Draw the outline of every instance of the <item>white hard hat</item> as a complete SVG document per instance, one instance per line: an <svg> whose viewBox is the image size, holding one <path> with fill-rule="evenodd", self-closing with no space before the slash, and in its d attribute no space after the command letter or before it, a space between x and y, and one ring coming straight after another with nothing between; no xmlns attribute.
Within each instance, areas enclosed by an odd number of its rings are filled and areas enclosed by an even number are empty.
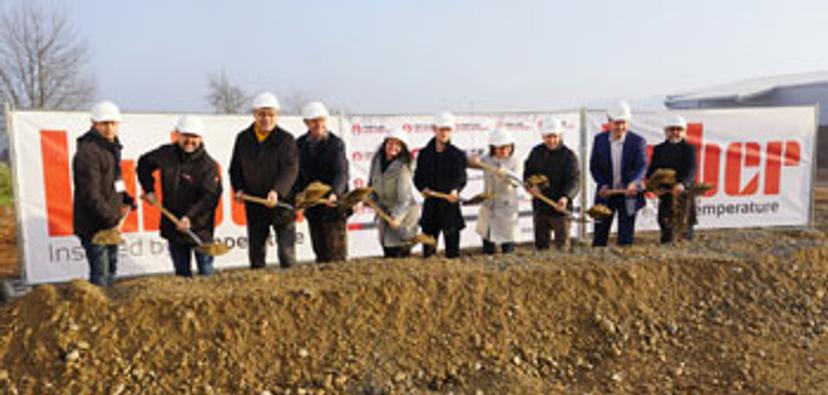
<svg viewBox="0 0 828 395"><path fill-rule="evenodd" d="M448 128L455 129L455 116L450 112L446 111L435 115L433 121L433 125L438 128Z"/></svg>
<svg viewBox="0 0 828 395"><path fill-rule="evenodd" d="M687 129L687 123L684 117L680 115L676 114L671 114L665 118L663 124L663 128L674 127L680 127L683 129Z"/></svg>
<svg viewBox="0 0 828 395"><path fill-rule="evenodd" d="M108 121L121 122L122 120L122 116L118 107L113 103L109 101L101 101L94 105L91 111L91 120L94 122L104 122Z"/></svg>
<svg viewBox="0 0 828 395"><path fill-rule="evenodd" d="M496 128L489 133L489 137L488 141L489 145L497 147L502 146L513 144L516 143L513 134L508 130L504 129Z"/></svg>
<svg viewBox="0 0 828 395"><path fill-rule="evenodd" d="M629 105L626 101L622 101L618 103L616 107L608 111L608 115L611 121L629 121L632 117L631 110Z"/></svg>
<svg viewBox="0 0 828 395"><path fill-rule="evenodd" d="M316 119L321 118L325 118L329 117L329 113L323 103L317 101L306 103L306 105L302 108L302 115L303 119L308 120Z"/></svg>
<svg viewBox="0 0 828 395"><path fill-rule="evenodd" d="M390 139L394 139L398 140L403 143L407 148L409 144L408 139L406 132L401 129L393 129L385 136L385 140Z"/></svg>
<svg viewBox="0 0 828 395"><path fill-rule="evenodd" d="M202 136L204 131L204 127L203 123L199 117L190 115L184 115L179 118L175 128L176 132L197 135Z"/></svg>
<svg viewBox="0 0 828 395"><path fill-rule="evenodd" d="M277 97L273 94L269 92L262 92L255 97L252 102L252 109L254 110L264 108L272 108L276 110L280 110L280 106Z"/></svg>
<svg viewBox="0 0 828 395"><path fill-rule="evenodd" d="M544 136L551 134L559 135L564 131L563 126L561 120L555 117L550 117L543 120L542 121L540 128L541 135Z"/></svg>

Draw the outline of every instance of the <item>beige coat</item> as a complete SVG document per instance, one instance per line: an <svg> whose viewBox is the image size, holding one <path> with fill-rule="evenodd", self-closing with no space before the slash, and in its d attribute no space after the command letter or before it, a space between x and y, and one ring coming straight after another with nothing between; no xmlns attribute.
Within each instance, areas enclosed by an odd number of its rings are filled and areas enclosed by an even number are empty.
<svg viewBox="0 0 828 395"><path fill-rule="evenodd" d="M380 243L385 247L395 247L407 245L407 240L412 239L417 233L420 214L420 208L415 200L412 180L413 176L413 171L410 164L404 164L399 160L394 160L383 173L381 169L380 158L383 152L377 152L372 160L370 171L370 184L374 189L380 207L400 223L400 228L392 229L384 220L377 218L378 223Z"/></svg>
<svg viewBox="0 0 828 395"><path fill-rule="evenodd" d="M517 241L519 233L518 221L519 187L512 186L509 182L498 176L489 172L484 172L484 192L493 194L492 198L486 201L481 205L476 230L481 237L489 241L497 244ZM515 156L502 160L487 155L482 157L481 161L494 167L502 168L513 174L521 174L520 163Z"/></svg>

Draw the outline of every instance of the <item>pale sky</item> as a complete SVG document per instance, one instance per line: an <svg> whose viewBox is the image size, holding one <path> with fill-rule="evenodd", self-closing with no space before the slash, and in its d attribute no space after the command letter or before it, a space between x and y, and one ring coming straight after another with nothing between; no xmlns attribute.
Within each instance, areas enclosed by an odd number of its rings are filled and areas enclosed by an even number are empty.
<svg viewBox="0 0 828 395"><path fill-rule="evenodd" d="M285 1L149 0L133 1L53 0L46 6L63 8L91 49L89 70L98 82L98 99L111 99L128 111L211 111L205 100L208 73L224 70L230 79L251 93L269 89L284 99L296 93L359 113L428 113L445 109L456 111L545 110L574 108L616 98L640 100L753 77L828 69L828 51L822 45L828 34L828 1L727 0L675 1L439 1L435 0ZM25 0L0 0L0 6L7 8Z"/></svg>

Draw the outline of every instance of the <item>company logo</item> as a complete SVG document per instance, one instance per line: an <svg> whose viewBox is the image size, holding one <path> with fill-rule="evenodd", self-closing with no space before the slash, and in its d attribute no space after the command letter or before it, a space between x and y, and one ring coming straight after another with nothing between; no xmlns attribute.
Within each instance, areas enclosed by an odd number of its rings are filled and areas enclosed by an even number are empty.
<svg viewBox="0 0 828 395"><path fill-rule="evenodd" d="M67 132L60 130L41 130L40 135L41 158L43 169L43 178L49 236L71 236L73 232L72 218L73 214L73 203L71 173L67 136ZM123 231L128 233L142 231L150 232L159 230L160 224L160 213L157 208L141 200L137 210L131 212L124 223ZM138 186L136 174L136 162L132 159L123 159L121 163L122 175L127 192L134 197L138 196ZM230 187L226 192L230 201L231 221L237 225L246 225L246 218L243 204L237 202L231 198L233 191ZM218 227L224 220L224 197L221 197L215 212L215 223ZM160 173L155 172L156 195L161 199L160 180ZM219 174L223 171L219 167Z"/></svg>
<svg viewBox="0 0 828 395"><path fill-rule="evenodd" d="M721 191L728 197L752 196L761 193L766 196L779 195L780 191L783 169L787 167L798 167L801 162L801 142L794 140L774 140L761 143L756 141L734 142L728 143L724 154L720 145L704 140L704 128L702 123L688 123L686 141L697 149L697 165L696 182L712 183L715 187L703 196L712 196ZM649 144L647 148L648 160L651 156L654 144ZM610 124L602 124L602 131L609 131Z"/></svg>

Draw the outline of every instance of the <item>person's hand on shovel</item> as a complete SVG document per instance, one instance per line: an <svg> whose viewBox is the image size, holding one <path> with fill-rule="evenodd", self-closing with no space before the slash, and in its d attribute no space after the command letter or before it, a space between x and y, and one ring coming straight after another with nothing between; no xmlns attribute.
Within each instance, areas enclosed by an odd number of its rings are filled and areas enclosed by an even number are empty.
<svg viewBox="0 0 828 395"><path fill-rule="evenodd" d="M399 228L401 224L400 223L398 219L392 218L389 222L388 220L388 224L391 229L395 230Z"/></svg>
<svg viewBox="0 0 828 395"><path fill-rule="evenodd" d="M602 185L599 189L598 194L600 197L606 199L610 197L609 187L606 185Z"/></svg>
<svg viewBox="0 0 828 395"><path fill-rule="evenodd" d="M243 202L244 191L240 190L239 190L235 192L234 198L236 202L241 203Z"/></svg>
<svg viewBox="0 0 828 395"><path fill-rule="evenodd" d="M627 186L625 193L626 197L631 197L635 196L638 192L638 188L635 182L630 182Z"/></svg>
<svg viewBox="0 0 828 395"><path fill-rule="evenodd" d="M559 198L557 202L560 207L564 209L566 209L569 201L567 197L565 196L563 196Z"/></svg>
<svg viewBox="0 0 828 395"><path fill-rule="evenodd" d="M268 193L267 198L267 205L270 207L275 207L278 203L279 199L278 197L278 193L272 190Z"/></svg>
<svg viewBox="0 0 828 395"><path fill-rule="evenodd" d="M685 187L683 183L676 183L674 187L672 189L673 194L675 195L679 195L685 191Z"/></svg>
<svg viewBox="0 0 828 395"><path fill-rule="evenodd" d="M183 232L188 230L189 228L190 230L191 224L190 220L188 217L184 216L185 217L181 217L176 225L176 227L178 230Z"/></svg>
<svg viewBox="0 0 828 395"><path fill-rule="evenodd" d="M337 200L337 196L333 193L329 195L329 196L325 202L326 206L331 207L335 207L336 205Z"/></svg>
<svg viewBox="0 0 828 395"><path fill-rule="evenodd" d="M542 192L541 191L537 186L531 186L527 184L525 187L525 188L530 195L535 196L541 195Z"/></svg>
<svg viewBox="0 0 828 395"><path fill-rule="evenodd" d="M158 205L157 197L156 196L154 192L149 192L144 194L143 194L142 198L146 201L152 205Z"/></svg>
<svg viewBox="0 0 828 395"><path fill-rule="evenodd" d="M449 201L453 203L456 203L459 199L458 193L457 190L452 190L449 195Z"/></svg>

